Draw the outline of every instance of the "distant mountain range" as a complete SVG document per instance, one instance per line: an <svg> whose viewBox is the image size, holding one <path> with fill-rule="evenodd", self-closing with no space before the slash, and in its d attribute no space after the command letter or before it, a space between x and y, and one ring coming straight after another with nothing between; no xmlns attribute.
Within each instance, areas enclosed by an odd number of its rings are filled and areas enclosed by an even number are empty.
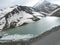
<svg viewBox="0 0 60 45"><path fill-rule="evenodd" d="M19 6L20 5L12 6L7 8L4 8L4 9L0 9L0 29L1 31L9 28L15 28L15 27L21 26L26 24L40 20L43 17L47 16L51 14L52 16L56 16L56 13L58 12L59 14L58 16L60 16L60 9L57 8L60 8L60 6L59 5L53 4L47 1L44 1L41 5L39 2L35 5L33 7L28 7L28 6ZM57 12L56 9L57 9ZM59 10L59 11L58 11ZM55 11L56 11L56 12ZM53 12L53 13L52 13Z"/></svg>

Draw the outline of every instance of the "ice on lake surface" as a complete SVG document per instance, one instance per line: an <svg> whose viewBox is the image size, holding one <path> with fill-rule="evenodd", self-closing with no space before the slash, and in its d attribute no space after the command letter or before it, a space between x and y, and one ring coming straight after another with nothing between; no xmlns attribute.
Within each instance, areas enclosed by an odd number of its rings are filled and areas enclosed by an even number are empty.
<svg viewBox="0 0 60 45"><path fill-rule="evenodd" d="M12 41L10 40L14 41L17 41L23 39L21 40L26 40L32 38L33 36L33 34L24 34L22 35L16 34L12 35L8 35L4 36L1 38L0 37L0 41L4 41L2 40L8 41L6 40L10 41L8 40Z"/></svg>

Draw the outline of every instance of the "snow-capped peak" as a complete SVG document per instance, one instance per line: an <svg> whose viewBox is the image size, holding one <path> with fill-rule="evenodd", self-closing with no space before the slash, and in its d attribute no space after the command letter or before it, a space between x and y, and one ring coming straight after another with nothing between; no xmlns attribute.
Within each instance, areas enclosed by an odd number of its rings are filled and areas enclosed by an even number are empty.
<svg viewBox="0 0 60 45"><path fill-rule="evenodd" d="M13 28L18 26L21 26L21 25L27 24L27 23L30 23L41 19L40 19L43 15L35 11L34 8L31 7L27 7L27 6L13 6L13 7L9 7L5 9L0 13L0 20L1 22L0 23L1 23L0 28L2 30L3 29L3 30L8 28ZM39 15L39 16L36 16ZM2 21L1 20L2 20ZM3 20L4 20L4 21ZM3 22L4 22L4 23ZM3 24L2 24L3 23ZM2 28L1 28L2 27Z"/></svg>

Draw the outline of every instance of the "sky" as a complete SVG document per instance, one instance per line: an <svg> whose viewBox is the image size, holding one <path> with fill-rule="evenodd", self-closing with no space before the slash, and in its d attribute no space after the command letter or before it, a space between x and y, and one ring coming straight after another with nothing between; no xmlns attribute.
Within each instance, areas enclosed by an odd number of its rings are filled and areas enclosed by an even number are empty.
<svg viewBox="0 0 60 45"><path fill-rule="evenodd" d="M5 8L15 5L20 5L31 6L32 7L33 6L38 2L40 2L41 4L42 0L0 0L0 10L1 8ZM58 4L60 5L60 0L46 0L53 3Z"/></svg>
<svg viewBox="0 0 60 45"><path fill-rule="evenodd" d="M3 8L15 5L18 5L16 4L21 5L32 6L36 4L39 0L0 0L0 8Z"/></svg>
<svg viewBox="0 0 60 45"><path fill-rule="evenodd" d="M60 5L60 0L46 0L52 3Z"/></svg>

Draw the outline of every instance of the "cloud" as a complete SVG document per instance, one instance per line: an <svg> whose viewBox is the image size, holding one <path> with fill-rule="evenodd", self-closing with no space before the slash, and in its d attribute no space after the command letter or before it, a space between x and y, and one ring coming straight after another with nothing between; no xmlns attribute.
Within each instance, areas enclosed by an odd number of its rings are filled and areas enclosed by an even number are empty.
<svg viewBox="0 0 60 45"><path fill-rule="evenodd" d="M4 8L12 5L10 4L15 1L11 0L0 0L0 8Z"/></svg>
<svg viewBox="0 0 60 45"><path fill-rule="evenodd" d="M14 5L18 4L21 5L32 6L36 4L39 0L0 0L0 8L4 8Z"/></svg>
<svg viewBox="0 0 60 45"><path fill-rule="evenodd" d="M52 3L60 5L60 0L46 0Z"/></svg>

